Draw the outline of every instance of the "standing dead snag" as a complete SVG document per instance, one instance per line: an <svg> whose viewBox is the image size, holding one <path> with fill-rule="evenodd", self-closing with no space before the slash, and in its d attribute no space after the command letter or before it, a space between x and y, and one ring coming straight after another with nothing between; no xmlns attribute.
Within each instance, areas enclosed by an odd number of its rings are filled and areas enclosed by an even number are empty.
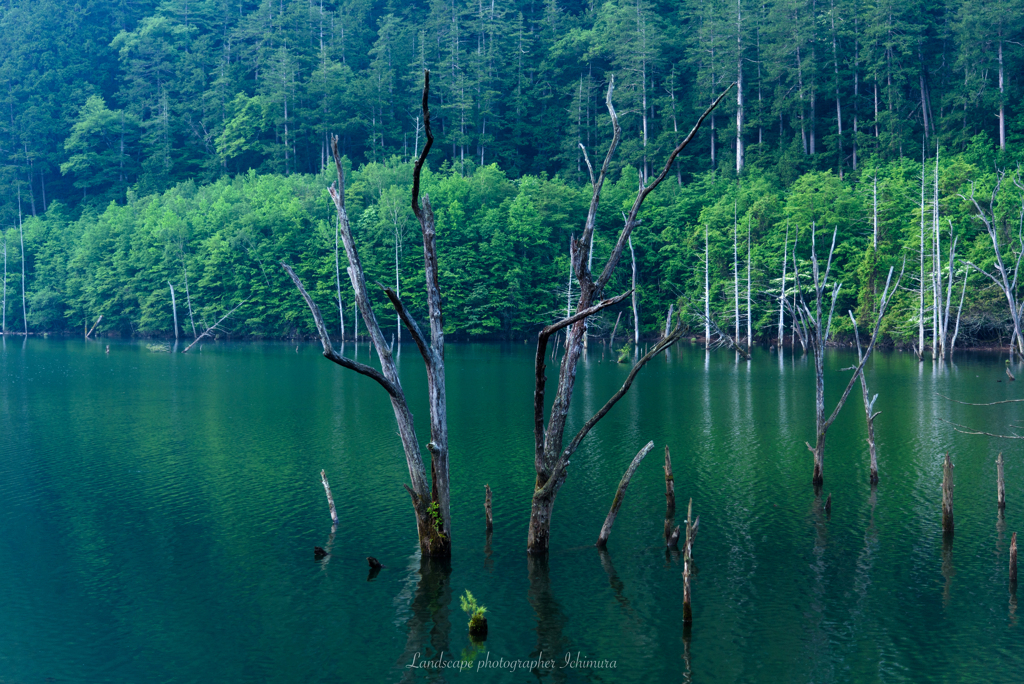
<svg viewBox="0 0 1024 684"><path fill-rule="evenodd" d="M675 505L674 478L668 445L665 446L665 463L664 467L665 473L666 497L666 510L664 526L664 533L666 544L672 547L671 543L673 536Z"/></svg>
<svg viewBox="0 0 1024 684"><path fill-rule="evenodd" d="M606 517L596 544L597 548L605 548L613 524L632 476L639 464L650 450L654 447L654 442L650 441L638 452L622 477L616 491L610 510Z"/></svg>
<svg viewBox="0 0 1024 684"><path fill-rule="evenodd" d="M873 412L874 405L878 397L877 393L869 400L869 393L863 369L859 375L866 415L866 420L868 432L868 439L870 458L870 485L877 485L879 481L876 449L873 425L874 420L880 412ZM852 312L848 310L854 329L859 363L863 361L863 357L857 324Z"/></svg>
<svg viewBox="0 0 1024 684"><path fill-rule="evenodd" d="M869 343L833 412L826 419L824 401L824 356L829 337L834 308L842 283L836 284L831 290L831 302L827 316L823 315L822 307L832 263L837 232L834 231L824 274L821 274L816 253L816 226L812 223L812 244L811 257L815 311L810 309L804 297L794 252L795 299L800 298L792 306L787 300L786 305L793 308L794 329L800 337L803 347L810 346L813 354L816 380L815 391L816 441L814 447L805 442L807 447L812 453L814 461L812 483L816 486L823 485L823 459L826 433L842 408L873 350L891 293L897 291L903 270L890 291L892 271L891 267L876 317L874 329Z"/></svg>
<svg viewBox="0 0 1024 684"><path fill-rule="evenodd" d="M337 136L332 138L332 151L338 175L337 183L329 189L337 211L338 229L342 238L349 265L346 269L355 293L356 304L380 361L381 371L338 354L334 349L319 309L290 266L281 263L310 308L326 357L337 364L373 379L387 391L390 397L410 475L410 485L404 485L411 497L416 519L421 552L426 557L448 558L451 554L449 480L444 363L444 338L441 323L441 301L438 278L434 216L428 197L419 198L422 166L433 143L428 104L429 72L425 72L422 104L427 142L415 164L412 192L413 209L420 223L423 237L428 312L430 321L430 340L426 338L395 292L388 288L384 290L403 323L411 333L426 363L431 424L431 441L426 445L431 457L431 488L427 485L426 474L414 425L391 352L371 307L362 266L351 231L345 204L344 173L337 147Z"/></svg>
<svg viewBox="0 0 1024 684"><path fill-rule="evenodd" d="M944 534L948 536L952 536L954 532L953 505L953 465L951 461L949 453L947 452L943 466L942 499L942 525Z"/></svg>
<svg viewBox="0 0 1024 684"><path fill-rule="evenodd" d="M1001 512L1005 507L1005 491L1002 452L1000 452L997 458L996 464L997 470L997 502L998 508Z"/></svg>
<svg viewBox="0 0 1024 684"><path fill-rule="evenodd" d="M601 192L610 163L620 140L621 130L612 100L615 79L611 79L605 98L613 128L613 137L599 174L595 179L589 159L585 154L593 189L583 234L571 242L571 264L581 289L575 314L546 327L539 333L535 366L534 423L536 476L528 538L528 551L534 554L548 551L551 518L556 495L566 476L566 468L580 442L592 428L628 390L638 372L649 360L682 338L682 325L677 322L673 331L636 362L622 387L584 426L567 447L563 445L578 362L582 354L587 317L628 297L630 292L599 301L628 243L643 201L665 178L675 159L695 136L700 125L731 88L727 88L702 115L685 139L672 151L660 175L640 187L617 240L599 276L594 278L588 262ZM557 386L546 428L544 419L546 370L545 364L548 339L562 328L567 328L565 353L561 361Z"/></svg>
<svg viewBox="0 0 1024 684"><path fill-rule="evenodd" d="M334 525L338 524L338 517L329 483L324 470L322 470L321 473L322 481L326 494L332 519Z"/></svg>
<svg viewBox="0 0 1024 684"><path fill-rule="evenodd" d="M492 518L492 494L488 483L485 487L486 492L485 497L486 532L489 534L493 531Z"/></svg>

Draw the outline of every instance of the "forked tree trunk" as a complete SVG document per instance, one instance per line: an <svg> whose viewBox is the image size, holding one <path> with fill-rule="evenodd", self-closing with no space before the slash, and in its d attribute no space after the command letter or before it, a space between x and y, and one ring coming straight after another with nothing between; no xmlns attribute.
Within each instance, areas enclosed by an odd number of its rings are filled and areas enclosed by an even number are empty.
<svg viewBox="0 0 1024 684"><path fill-rule="evenodd" d="M815 225L812 221L812 246L811 255L814 304L813 312L804 299L799 279L799 270L794 269L796 288L800 301L793 314L800 324L795 327L812 351L815 371L815 412L816 434L815 445L804 442L813 456L813 469L812 482L817 488L823 484L824 449L826 433L842 408L873 350L890 297L890 293L897 290L903 271L890 291L892 271L891 267L876 316L874 328L869 344L832 413L826 419L824 401L824 375L823 362L836 300L841 288L841 282L832 288L830 305L826 316L823 310L823 299L827 289L837 235L834 231L824 275L820 272L819 263L816 253L816 240Z"/></svg>
<svg viewBox="0 0 1024 684"><path fill-rule="evenodd" d="M449 486L444 364L444 339L441 327L441 303L437 275L436 238L433 213L428 196L420 204L419 189L422 166L433 142L428 110L429 72L425 72L422 105L427 142L415 165L412 192L412 206L422 229L424 252L427 302L431 336L428 341L395 292L385 287L385 292L416 343L427 366L431 432L431 441L426 445L431 457L431 485L429 489L411 412L408 407L391 352L370 305L363 269L351 232L345 204L344 175L338 150L338 137L332 137L332 150L338 173L338 182L329 189L337 210L338 224L349 264L347 271L354 291L356 303L380 361L381 371L335 353L319 309L291 267L281 263L306 302L314 318L325 356L337 364L372 378L386 390L390 397L410 476L410 485L404 485L411 497L416 520L421 553L424 557L449 558L451 554Z"/></svg>
<svg viewBox="0 0 1024 684"><path fill-rule="evenodd" d="M636 362L622 387L582 428L568 446L563 445L578 361L582 352L587 317L623 300L632 293L628 292L609 299L599 300L630 239L640 209L645 199L664 179L676 157L694 137L701 123L727 94L728 89L705 111L685 139L676 146L659 175L641 186L625 219L624 225L600 275L595 280L587 264L601 191L621 135L621 130L612 100L615 79L611 79L606 97L606 104L613 126L613 137L600 172L594 181L592 196L582 236L571 243L571 263L581 290L575 314L545 328L539 333L535 366L534 423L536 476L528 538L528 551L534 554L546 553L549 546L551 519L555 497L566 476L569 460L582 440L590 430L628 390L640 369L653 357L676 342L682 335L682 327L678 323L673 331ZM566 350L561 362L557 386L546 427L544 419L546 374L545 370L546 346L551 335L566 327Z"/></svg>

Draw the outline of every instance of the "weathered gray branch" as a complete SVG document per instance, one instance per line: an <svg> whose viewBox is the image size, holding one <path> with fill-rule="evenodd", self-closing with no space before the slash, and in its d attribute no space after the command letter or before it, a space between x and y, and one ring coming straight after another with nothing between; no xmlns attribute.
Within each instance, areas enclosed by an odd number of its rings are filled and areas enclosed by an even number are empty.
<svg viewBox="0 0 1024 684"><path fill-rule="evenodd" d="M633 475L639 464L654 446L654 441L649 441L636 455L620 480L609 511L603 525L596 544L600 548L605 547L626 490Z"/></svg>
<svg viewBox="0 0 1024 684"><path fill-rule="evenodd" d="M232 309L223 315L214 325L207 328L190 344L184 349L183 349L181 353L186 353L204 338L210 335L210 333L219 329L220 324L234 313L239 308L247 302L248 298L241 302Z"/></svg>

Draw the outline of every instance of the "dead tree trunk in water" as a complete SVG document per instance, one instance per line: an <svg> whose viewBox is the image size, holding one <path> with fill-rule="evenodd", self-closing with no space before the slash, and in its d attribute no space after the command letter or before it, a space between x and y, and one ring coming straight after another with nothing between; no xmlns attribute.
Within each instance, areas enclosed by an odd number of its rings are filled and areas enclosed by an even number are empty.
<svg viewBox="0 0 1024 684"><path fill-rule="evenodd" d="M814 222L812 225L812 248L811 253L814 305L813 311L809 308L800 285L799 270L795 270L794 274L799 301L792 316L800 324L795 327L806 345L811 347L814 359L815 377L815 397L816 439L814 447L804 442L813 456L813 467L812 482L816 487L823 485L823 460L826 433L842 408L874 347L882 320L889 302L892 268L889 272L876 317L874 329L869 343L833 412L826 419L824 401L824 366L823 362L836 300L842 284L838 283L832 289L830 306L826 318L822 309L835 247L836 232L834 232L824 275L820 271L816 250L816 235ZM902 271L891 291L897 291Z"/></svg>
<svg viewBox="0 0 1024 684"><path fill-rule="evenodd" d="M949 453L947 451L943 467L942 498L942 523L944 535L952 536L954 532L953 505L953 465L951 461Z"/></svg>
<svg viewBox="0 0 1024 684"><path fill-rule="evenodd" d="M329 483L324 470L321 471L322 483L324 487L328 502L333 524L338 524L338 517Z"/></svg>
<svg viewBox="0 0 1024 684"><path fill-rule="evenodd" d="M997 505L999 510L1002 511L1005 507L1005 494L1004 477L1002 453L1000 452L997 458L996 464L997 470Z"/></svg>
<svg viewBox="0 0 1024 684"><path fill-rule="evenodd" d="M593 192L582 236L571 243L571 262L577 276L580 292L575 314L545 328L539 333L535 366L534 423L536 476L528 538L529 553L544 553L548 550L551 519L556 495L566 476L566 468L581 440L626 392L640 369L653 357L676 342L682 335L682 325L678 322L670 334L637 361L622 387L584 426L568 446L564 446L564 436L586 325L587 317L628 297L630 292L602 301L601 296L617 265L637 223L637 215L645 199L665 178L675 159L694 137L702 122L728 92L727 88L702 115L686 138L675 147L659 176L640 187L615 245L600 274L595 280L587 263L603 183L621 136L621 130L612 101L614 82L612 78L605 98L613 128L613 137L599 174L596 178L591 174ZM566 350L561 362L557 387L546 428L544 419L546 374L545 364L547 339L561 328L568 328Z"/></svg>
<svg viewBox="0 0 1024 684"><path fill-rule="evenodd" d="M674 477L672 469L671 460L668 446L666 444L665 451L665 463L664 467L665 473L666 497L666 510L664 528L664 534L667 545L672 538L674 529L675 497L674 486Z"/></svg>
<svg viewBox="0 0 1024 684"><path fill-rule="evenodd" d="M872 411L878 397L877 393L869 400L869 393L864 372L860 372L860 381L866 414L870 460L870 484L875 485L879 482L876 448L873 425L874 418L881 413ZM862 361L863 357L857 324L851 310L848 312L853 323L858 354L858 362Z"/></svg>
<svg viewBox="0 0 1024 684"><path fill-rule="evenodd" d="M654 442L650 441L638 452L622 477L616 491L611 507L602 527L596 546L599 548L603 548L607 545L607 541L615 519L632 476L639 464L650 450L654 447Z"/></svg>
<svg viewBox="0 0 1024 684"><path fill-rule="evenodd" d="M431 425L431 441L426 445L431 457L431 486L429 490L411 413L408 407L391 352L371 307L362 266L351 231L345 203L344 174L335 136L332 140L332 150L338 173L338 182L329 189L337 211L338 224L349 264L347 271L355 294L356 304L381 363L381 371L340 355L333 349L328 332L318 308L290 266L281 263L311 310L326 357L339 365L372 378L389 393L410 475L411 485L404 485L411 497L416 518L420 549L424 557L449 558L451 554L449 481L444 362L444 338L441 323L441 301L438 279L434 215L428 197L419 198L421 169L433 142L428 109L429 72L425 72L422 105L427 142L415 165L412 192L412 206L422 229L430 336L428 340L390 287L384 290L403 323L410 332L426 363Z"/></svg>
<svg viewBox="0 0 1024 684"><path fill-rule="evenodd" d="M486 531L488 534L492 532L493 527L492 522L492 493L488 483L485 487L485 504L486 526Z"/></svg>

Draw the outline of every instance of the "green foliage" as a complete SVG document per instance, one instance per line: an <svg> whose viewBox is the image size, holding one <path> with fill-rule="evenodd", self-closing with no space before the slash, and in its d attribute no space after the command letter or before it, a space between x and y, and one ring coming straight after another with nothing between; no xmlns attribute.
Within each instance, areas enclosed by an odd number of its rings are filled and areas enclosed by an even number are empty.
<svg viewBox="0 0 1024 684"><path fill-rule="evenodd" d="M464 594L460 597L460 604L461 608L470 618L471 623L475 620L482 618L486 612L487 608L479 604L471 592L467 589Z"/></svg>

